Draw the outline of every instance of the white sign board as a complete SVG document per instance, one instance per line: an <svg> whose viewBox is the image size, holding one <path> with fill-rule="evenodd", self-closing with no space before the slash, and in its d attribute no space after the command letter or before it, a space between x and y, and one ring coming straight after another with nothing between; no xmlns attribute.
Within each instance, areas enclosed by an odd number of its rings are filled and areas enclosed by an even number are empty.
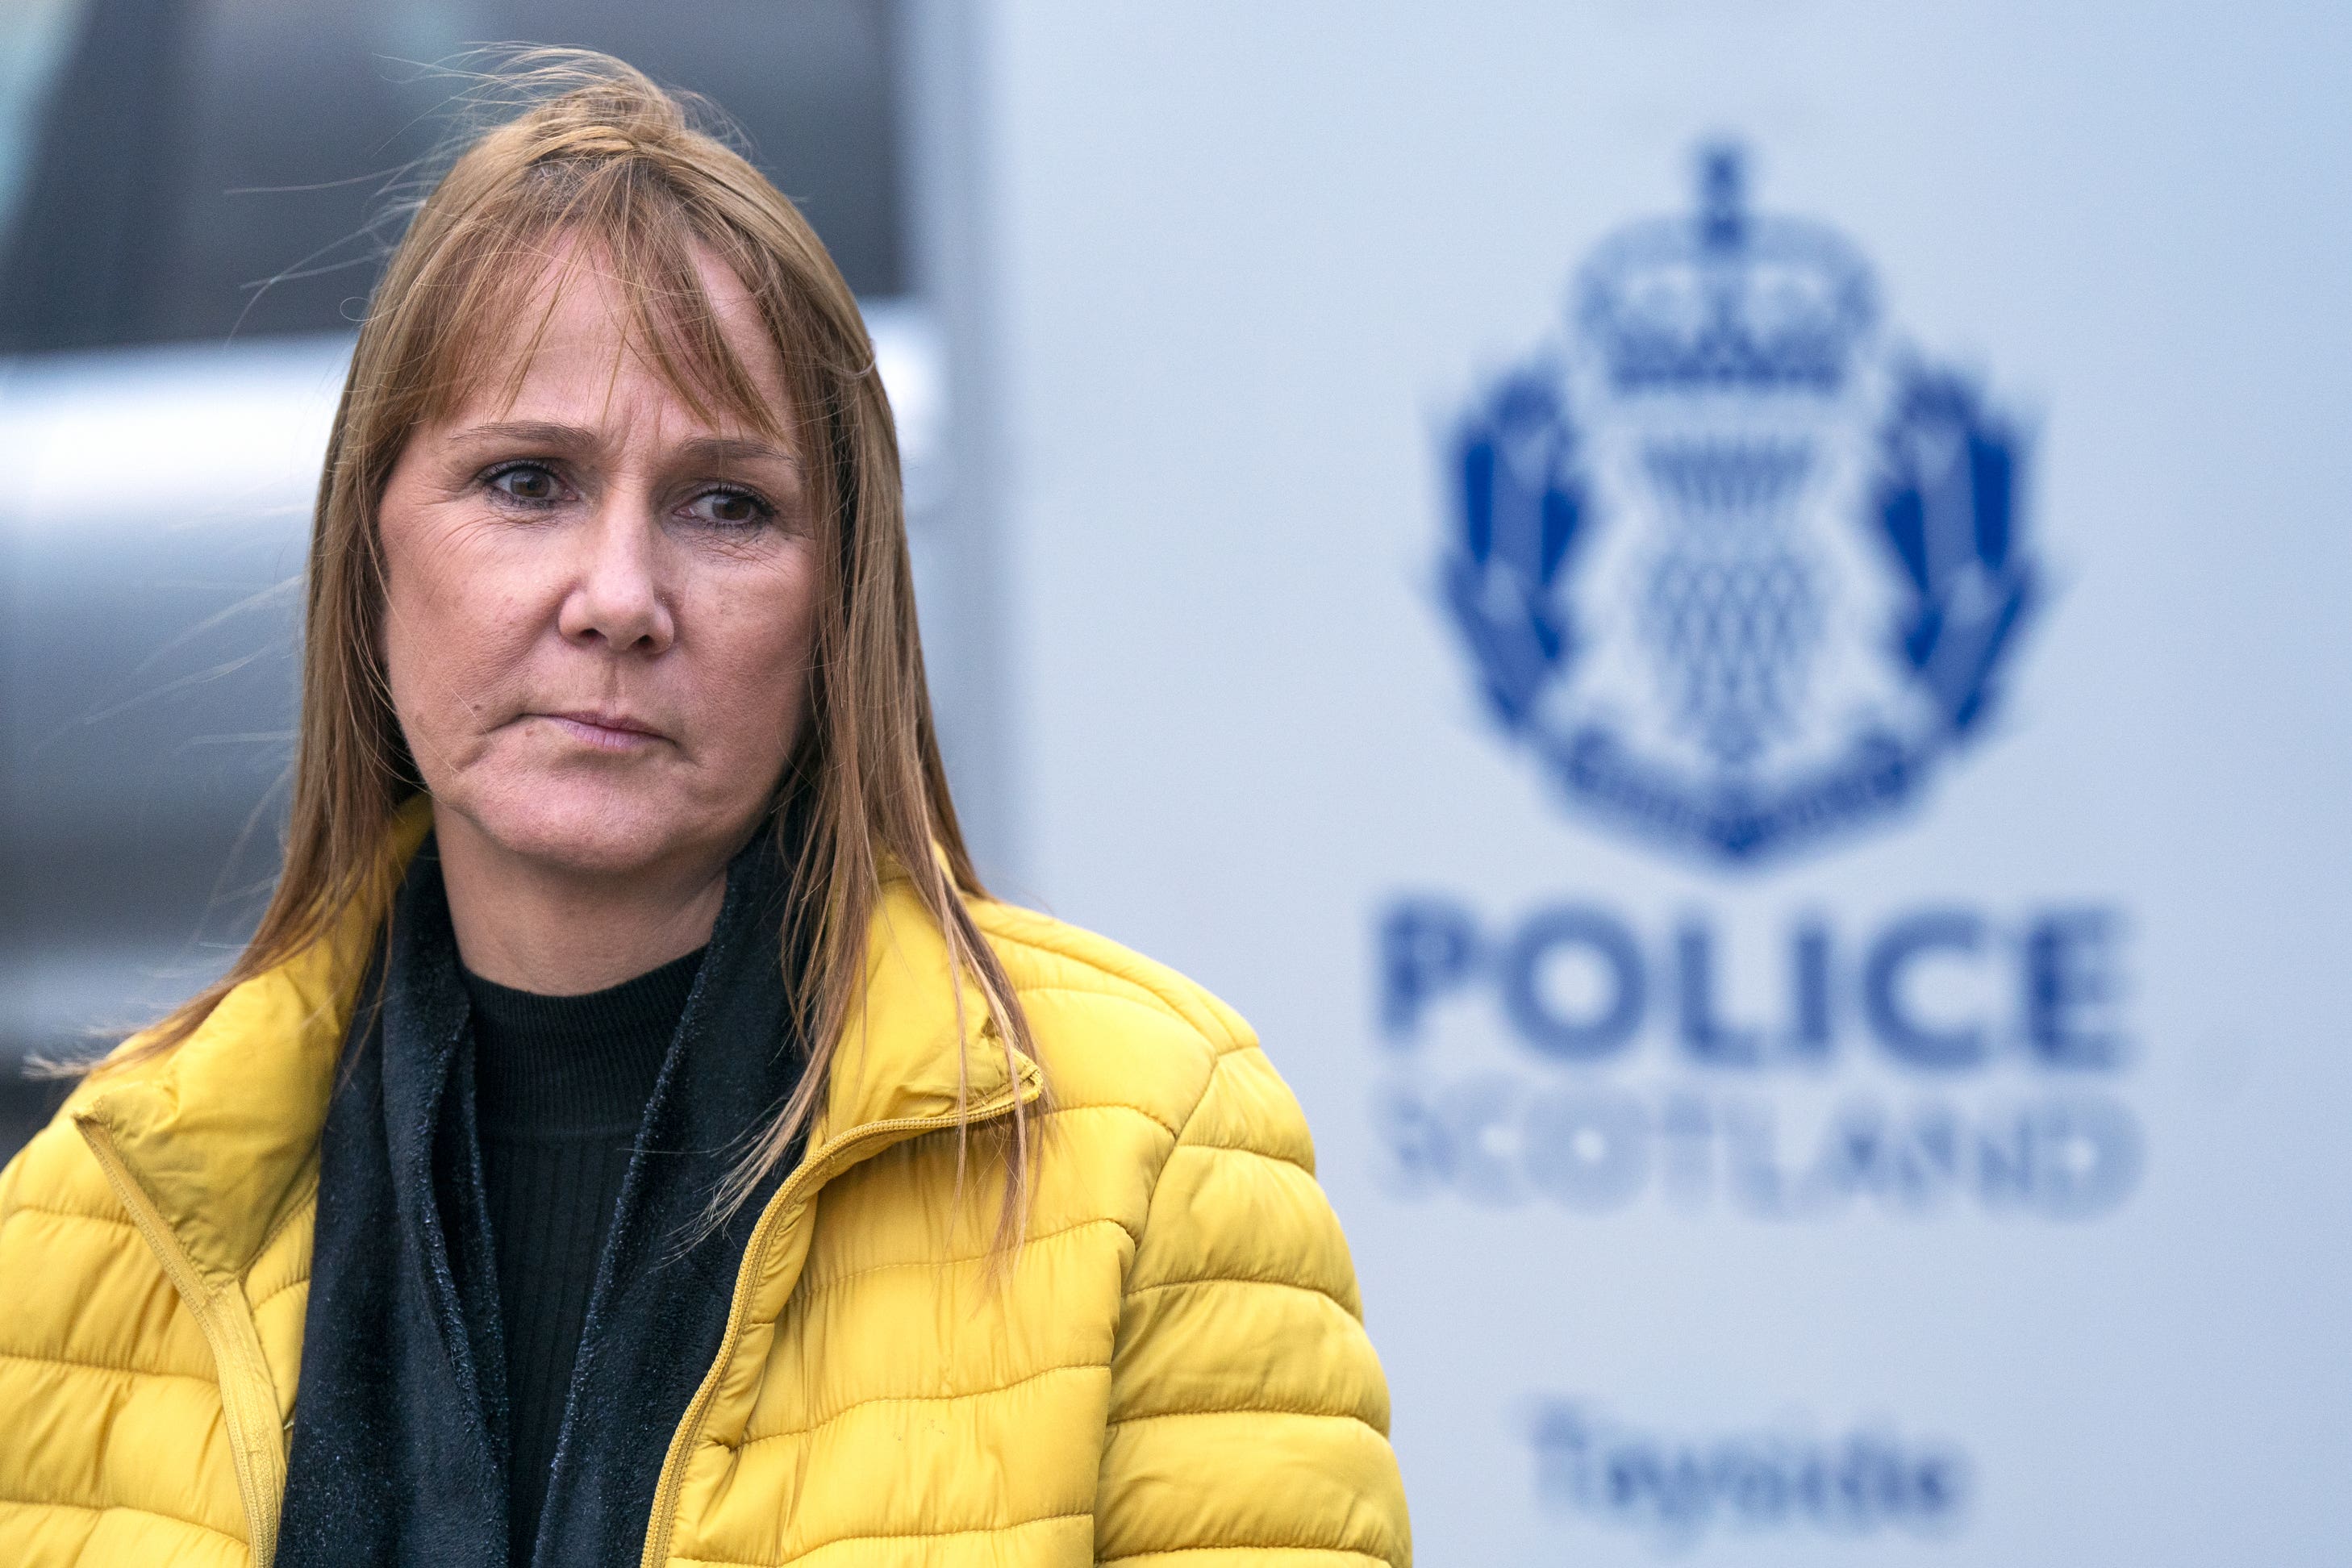
<svg viewBox="0 0 2352 1568"><path fill-rule="evenodd" d="M2350 1561L2352 1079L2345 939L2352 901L2352 36L2275 5L2189 19L2119 5L1917 8L1826 4L1390 9L1005 7L991 34L1002 422L1008 432L1028 896L1193 973L1248 1015L1308 1109L1386 1365L1423 1563L2336 1563Z"/></svg>

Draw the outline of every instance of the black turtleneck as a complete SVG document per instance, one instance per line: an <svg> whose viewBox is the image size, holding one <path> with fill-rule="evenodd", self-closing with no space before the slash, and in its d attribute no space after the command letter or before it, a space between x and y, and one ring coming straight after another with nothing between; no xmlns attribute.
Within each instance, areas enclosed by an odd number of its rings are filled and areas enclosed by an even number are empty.
<svg viewBox="0 0 2352 1568"><path fill-rule="evenodd" d="M704 955L699 951L614 987L584 995L550 996L502 986L466 972L474 1039L475 1089L484 1194L496 1264L499 1309L505 1352L509 1440L509 1533L517 1562L528 1562L537 1531L595 1278L640 1127Z"/></svg>

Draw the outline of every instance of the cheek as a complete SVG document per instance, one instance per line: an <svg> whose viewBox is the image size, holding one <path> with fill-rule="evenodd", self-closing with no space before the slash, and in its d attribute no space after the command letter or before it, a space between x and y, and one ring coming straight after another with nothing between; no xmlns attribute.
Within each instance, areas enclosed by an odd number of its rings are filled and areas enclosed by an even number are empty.
<svg viewBox="0 0 2352 1568"><path fill-rule="evenodd" d="M772 768L781 766L806 722L808 677L814 637L814 572L809 551L796 544L784 558L728 584L710 602L709 683L712 719L759 755L745 760ZM761 715L772 716L773 725L746 722Z"/></svg>
<svg viewBox="0 0 2352 1568"><path fill-rule="evenodd" d="M379 650L397 715L413 742L425 738L437 752L455 735L470 731L499 700L504 674L516 667L531 638L529 607L508 570L462 526L426 512L395 512L388 496L382 523L385 577L385 607Z"/></svg>

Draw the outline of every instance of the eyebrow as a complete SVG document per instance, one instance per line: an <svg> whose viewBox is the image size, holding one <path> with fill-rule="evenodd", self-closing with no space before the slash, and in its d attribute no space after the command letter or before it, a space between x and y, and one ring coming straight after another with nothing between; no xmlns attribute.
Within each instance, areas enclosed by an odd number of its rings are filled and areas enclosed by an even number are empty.
<svg viewBox="0 0 2352 1568"><path fill-rule="evenodd" d="M601 443L598 434L589 428L543 421L502 421L471 426L456 434L456 439L467 442L511 442L568 452L589 450ZM795 453L769 442L742 437L705 436L684 441L677 449L677 455L696 462L778 462L798 468L802 462Z"/></svg>

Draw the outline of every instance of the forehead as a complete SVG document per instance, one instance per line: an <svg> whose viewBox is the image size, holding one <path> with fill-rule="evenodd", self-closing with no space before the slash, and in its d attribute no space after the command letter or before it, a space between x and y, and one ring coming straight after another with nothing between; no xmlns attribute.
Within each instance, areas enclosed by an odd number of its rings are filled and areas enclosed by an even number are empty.
<svg viewBox="0 0 2352 1568"><path fill-rule="evenodd" d="M574 417L657 417L665 423L732 433L786 434L791 396L783 359L758 300L734 271L706 246L691 247L688 274L668 280L643 279L596 247L566 240L513 264L513 271L482 294L487 331L475 337L468 363L453 381L445 416L458 423L563 408Z"/></svg>

